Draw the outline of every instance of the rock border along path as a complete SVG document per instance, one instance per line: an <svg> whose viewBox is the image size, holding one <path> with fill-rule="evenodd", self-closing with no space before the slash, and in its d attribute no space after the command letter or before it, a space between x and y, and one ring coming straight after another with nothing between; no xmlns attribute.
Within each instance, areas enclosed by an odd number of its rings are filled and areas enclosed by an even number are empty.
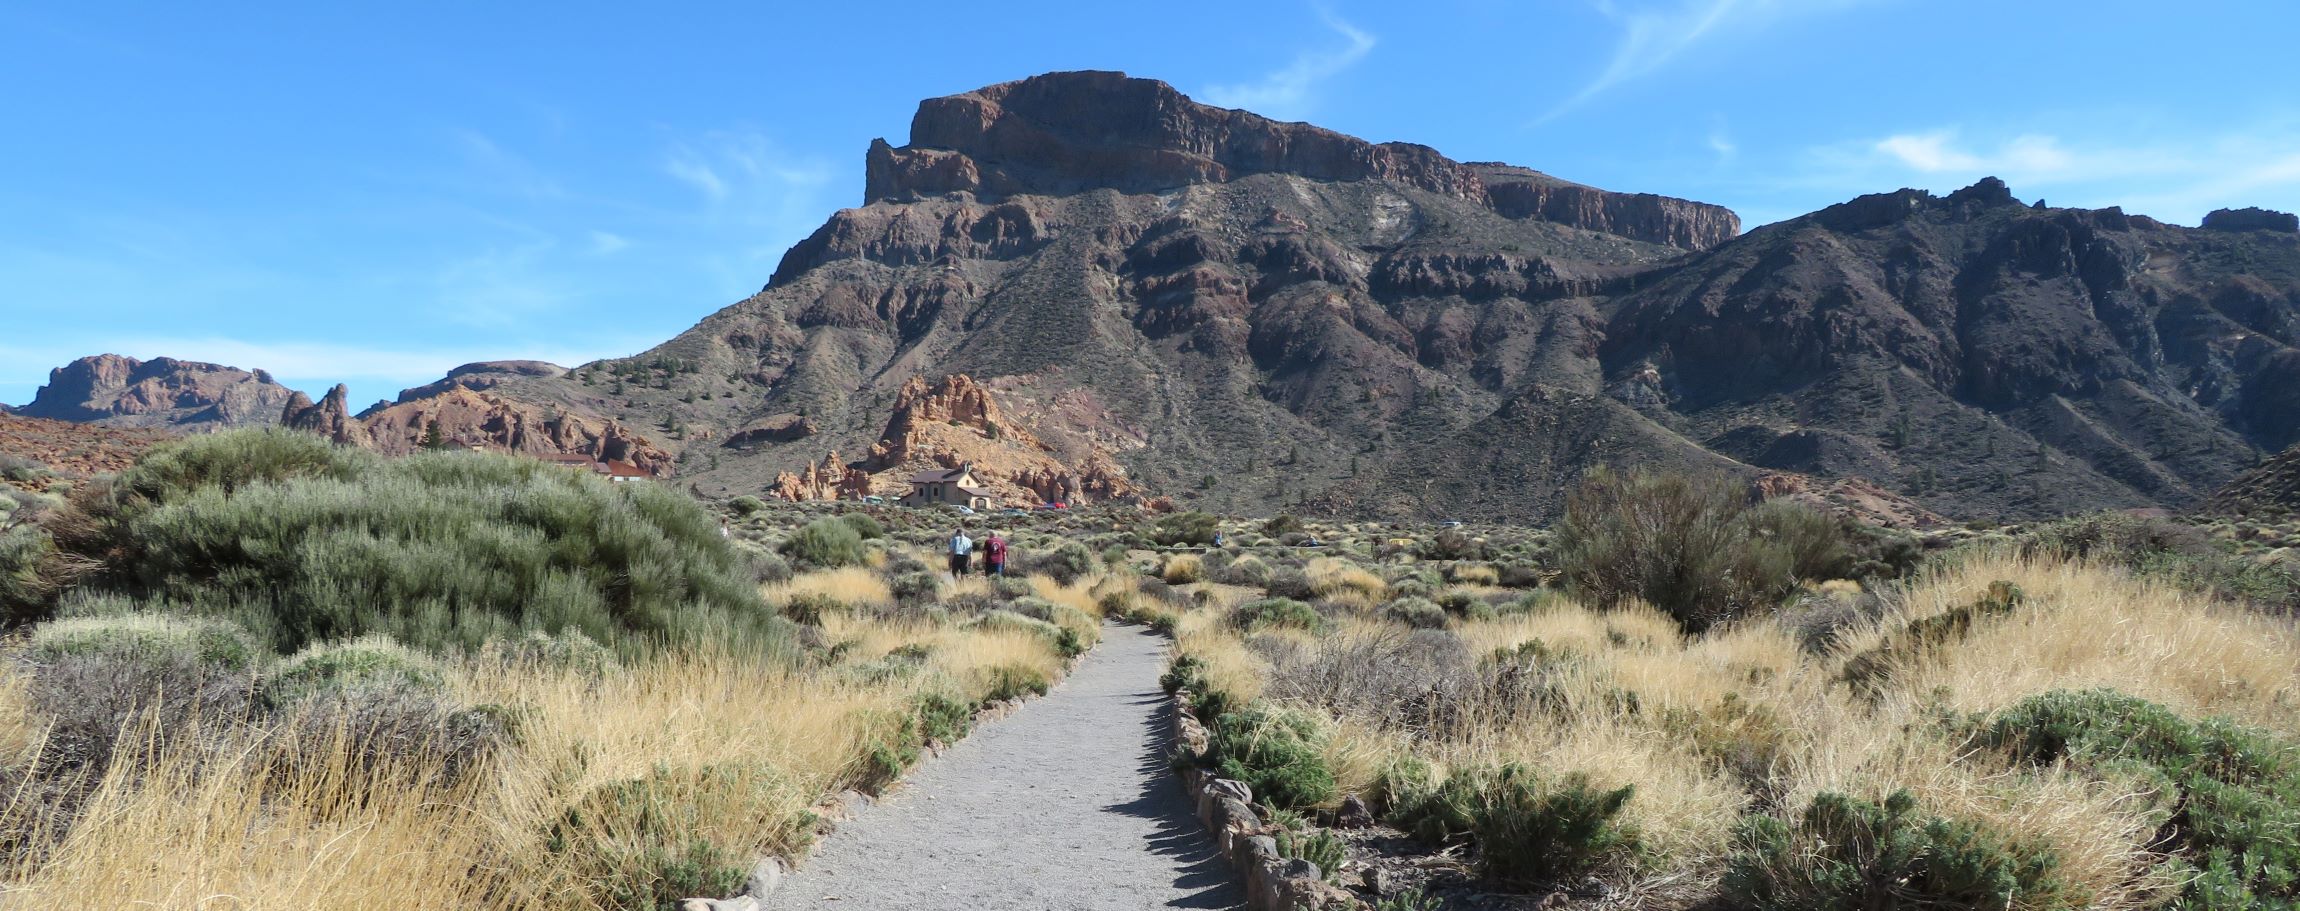
<svg viewBox="0 0 2300 911"><path fill-rule="evenodd" d="M1169 640L1140 627L1105 625L1102 641L1054 691L984 725L937 757L917 767L900 789L827 835L815 853L760 903L766 909L1105 911L1172 908L1233 909L1243 906L1244 895L1167 768L1173 727L1172 702L1158 687Z"/></svg>

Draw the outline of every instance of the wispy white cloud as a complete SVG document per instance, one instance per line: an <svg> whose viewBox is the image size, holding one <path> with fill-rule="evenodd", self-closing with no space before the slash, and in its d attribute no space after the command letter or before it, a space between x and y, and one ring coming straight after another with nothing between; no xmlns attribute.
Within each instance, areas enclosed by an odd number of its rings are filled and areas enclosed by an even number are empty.
<svg viewBox="0 0 2300 911"><path fill-rule="evenodd" d="M666 170L671 176L694 186L712 199L724 199L728 192L727 184L709 164L682 152L674 155L665 165Z"/></svg>
<svg viewBox="0 0 2300 911"><path fill-rule="evenodd" d="M556 199L566 196L565 190L557 180L526 158L507 149L487 135L477 130L464 129L456 131L455 140L473 173L481 180L495 188L533 199Z"/></svg>
<svg viewBox="0 0 2300 911"><path fill-rule="evenodd" d="M591 252L596 255L607 255L615 253L630 246L629 240L615 233L603 231L594 230L589 233L591 245Z"/></svg>
<svg viewBox="0 0 2300 911"><path fill-rule="evenodd" d="M759 190L764 185L773 190L819 186L833 178L833 170L819 163L800 159L785 152L760 131L746 128L710 132L700 137L675 141L666 157L664 167L667 174L694 187L716 202Z"/></svg>
<svg viewBox="0 0 2300 911"><path fill-rule="evenodd" d="M2218 134L2190 135L2177 142L2133 142L2121 137L2069 137L2043 132L2024 132L1999 138L1969 139L1961 128L1950 126L1893 133L1882 138L1838 143L1810 151L1815 179L1849 187L1875 187L1905 183L1943 191L1988 176L2001 177L2018 192L2047 193L2054 204L2102 207L2114 205L2178 223L2194 223L2211 208L2259 205L2288 209L2300 204L2300 131L2285 127L2241 127Z"/></svg>
<svg viewBox="0 0 2300 911"><path fill-rule="evenodd" d="M1621 36L1603 69L1577 92L1542 118L1543 122L1571 111L1611 88L1658 71L1681 54L1699 44L1736 31L1746 32L1797 16L1848 7L1867 0L1594 0L1597 11L1619 25Z"/></svg>
<svg viewBox="0 0 2300 911"><path fill-rule="evenodd" d="M1279 119L1298 119L1308 114L1319 84L1349 68L1366 57L1378 43L1375 36L1328 12L1321 12L1322 23L1345 41L1341 47L1302 52L1288 65L1250 83L1211 86L1202 93L1205 100L1220 106L1245 109Z"/></svg>
<svg viewBox="0 0 2300 911"><path fill-rule="evenodd" d="M1704 144L1716 157L1720 164L1731 162L1737 156L1739 149L1723 122L1719 120L1711 129L1705 138Z"/></svg>

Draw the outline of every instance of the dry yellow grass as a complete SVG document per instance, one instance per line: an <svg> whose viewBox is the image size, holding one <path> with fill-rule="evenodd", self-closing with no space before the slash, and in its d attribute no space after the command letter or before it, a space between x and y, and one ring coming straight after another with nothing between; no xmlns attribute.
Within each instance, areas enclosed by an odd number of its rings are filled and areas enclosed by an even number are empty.
<svg viewBox="0 0 2300 911"><path fill-rule="evenodd" d="M801 573L785 582L763 585L759 591L769 605L779 608L798 596L810 594L827 596L851 607L864 608L883 608L892 606L894 599L884 577L861 566Z"/></svg>
<svg viewBox="0 0 2300 911"><path fill-rule="evenodd" d="M2136 908L2165 898L2167 883L2143 874L2163 810L2146 791L2060 770L2011 769L2001 757L1975 751L1938 722L1943 710L1982 716L2049 690L2111 687L2196 717L2217 714L2300 737L2300 636L2290 624L2111 570L2058 560L2024 560L1998 555L1972 558L1912 582L1897 608L1870 627L1844 633L1828 655L1806 652L1787 628L1757 619L1686 638L1666 616L1641 605L1602 613L1561 600L1537 612L1461 624L1453 631L1471 657L1537 640L1563 659L1545 666L1559 702L1535 720L1480 704L1457 705L1463 718L1445 732L1400 731L1350 718L1334 719L1325 754L1344 792L1366 789L1393 758L1409 751L1448 769L1521 762L1551 775L1581 773L1597 785L1637 788L1624 814L1644 835L1648 864L1620 884L1658 905L1697 897L1720 874L1736 821L1753 808L1752 780L1793 814L1824 790L1880 801L1899 788L1912 791L1925 811L1972 820L2054 849L2064 878L2101 908ZM1858 696L1843 680L1844 664L1911 620L1974 602L1997 579L2019 584L2027 599L2012 615L1978 623L1969 635L1896 669L1879 697ZM1269 667L1213 615L1187 617L1181 627L1181 649L1204 659L1218 688L1252 699ZM1346 619L1334 638L1359 634L1364 621ZM1857 590L1832 584L1827 594L1847 598Z"/></svg>
<svg viewBox="0 0 2300 911"><path fill-rule="evenodd" d="M1379 603L1387 599L1388 584L1377 575L1349 561L1328 557L1316 557L1306 564L1304 571L1313 592L1320 597L1331 597L1347 593L1356 593L1367 603Z"/></svg>
<svg viewBox="0 0 2300 911"><path fill-rule="evenodd" d="M1173 554L1168 556L1160 570L1160 576L1165 582L1175 585L1182 585L1203 581L1203 561L1197 554Z"/></svg>
<svg viewBox="0 0 2300 911"><path fill-rule="evenodd" d="M138 766L113 770L45 861L0 871L0 894L25 907L65 906L95 895L125 906L248 908L341 907L563 909L605 908L602 859L579 851L553 852L546 842L555 822L608 787L643 779L675 783L662 791L682 833L706 840L739 857L803 852L806 836L799 814L861 775L869 746L891 736L918 696L932 690L976 702L988 693L992 668L1022 667L1054 679L1065 664L1046 636L1032 631L925 622L875 623L836 614L826 618L825 636L852 644L838 666L804 670L704 652L664 655L597 676L532 668L509 674L488 663L450 664L456 688L475 702L511 706L519 718L519 738L484 770L451 789L435 785L438 758L419 750L399 766L355 774L344 747L287 757L278 742L248 733L205 738L195 731L171 731L170 743L201 746L156 749ZM22 761L39 738L16 675L0 675L0 759ZM862 600L878 591L848 572L794 578L780 593L815 591ZM909 675L859 675L846 670L907 645L924 646L925 664ZM637 819L590 819L602 841L634 850L653 837ZM731 784L695 785L705 767L740 771ZM1086 595L1083 586L1048 590L1073 604Z"/></svg>

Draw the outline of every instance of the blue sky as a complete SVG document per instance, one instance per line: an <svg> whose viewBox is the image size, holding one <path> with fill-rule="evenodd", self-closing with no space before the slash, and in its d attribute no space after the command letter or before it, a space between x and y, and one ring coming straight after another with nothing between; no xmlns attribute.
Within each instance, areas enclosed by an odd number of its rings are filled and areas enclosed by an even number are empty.
<svg viewBox="0 0 2300 911"><path fill-rule="evenodd" d="M874 136L902 143L917 100L1054 69L1115 69L1167 80L1198 99L1313 122L1370 139L1420 141L1461 160L1503 160L1611 189L1665 193L1732 206L1753 226L1865 193L1914 186L1944 192L1991 173L2054 205L2118 206L2187 225L2220 205L2300 209L2300 92L2288 63L2300 11L2292 2L1971 2L1967 0L1599 0L1079 4L406 3L0 3L0 403L27 402L50 368L81 354L168 355L265 368L309 392L349 381L356 403L388 396L467 360L534 357L569 363L639 351L761 287L784 250L861 193L863 149Z"/></svg>

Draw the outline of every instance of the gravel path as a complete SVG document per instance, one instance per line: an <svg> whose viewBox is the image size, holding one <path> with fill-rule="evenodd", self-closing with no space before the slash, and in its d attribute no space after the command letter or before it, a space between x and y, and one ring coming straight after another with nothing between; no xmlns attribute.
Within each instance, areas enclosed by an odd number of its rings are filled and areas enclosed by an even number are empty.
<svg viewBox="0 0 2300 911"><path fill-rule="evenodd" d="M765 904L768 909L980 909L984 911L1123 911L1164 908L1231 909L1241 906L1241 892L1165 766L1170 747L1170 704L1158 686L1167 640L1140 628L1109 625L1100 643L1054 691L979 729L940 756L923 763L891 797L839 826Z"/></svg>

